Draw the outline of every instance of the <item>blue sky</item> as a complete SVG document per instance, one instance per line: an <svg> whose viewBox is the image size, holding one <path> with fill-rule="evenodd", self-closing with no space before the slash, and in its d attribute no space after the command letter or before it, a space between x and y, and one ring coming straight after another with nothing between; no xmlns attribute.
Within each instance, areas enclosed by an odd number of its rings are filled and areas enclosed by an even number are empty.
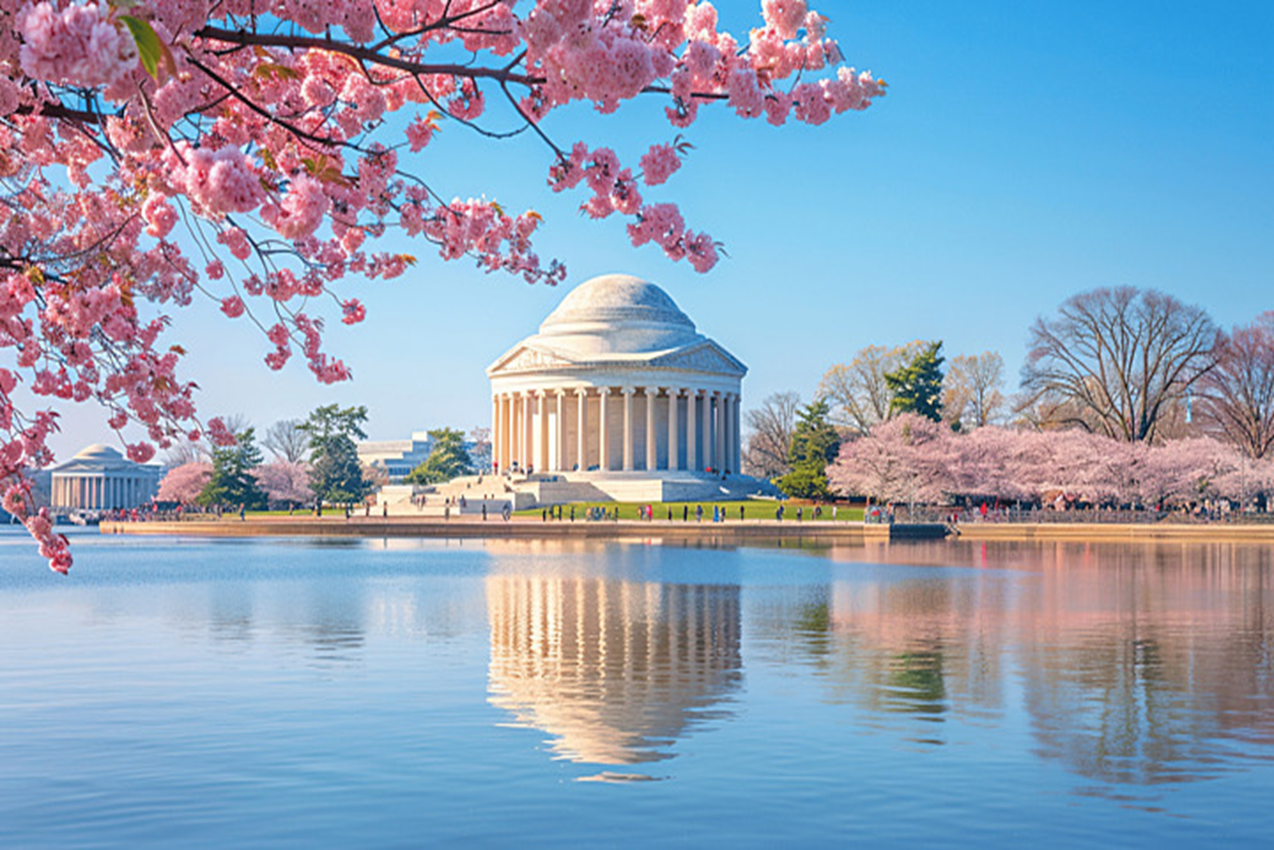
<svg viewBox="0 0 1274 850"><path fill-rule="evenodd" d="M1274 6L1265 2L874 3L826 1L810 5L827 15L849 63L887 79L890 94L864 113L845 114L818 128L739 120L725 109L707 109L685 135L696 147L679 173L646 197L679 202L688 223L723 242L730 256L706 276L666 259L657 248L632 249L619 218L593 223L575 212L583 192L554 195L544 186L550 153L530 136L497 144L450 125L411 167L444 195L497 197L507 208L543 213L538 253L566 261L571 277L557 290L478 272L468 262L442 263L423 245L398 245L422 258L409 275L392 282L350 282L344 290L366 301L369 319L356 328L330 324L329 347L353 366L355 381L337 388L319 386L299 362L272 374L260 360L270 348L244 321L229 323L207 305L179 314L172 337L191 350L185 375L199 382L202 413L243 412L260 428L330 402L368 405L373 438L405 437L412 429L485 424L491 413L484 368L509 346L532 332L570 287L598 273L628 272L661 284L700 327L749 364L744 407L775 391L794 389L808 399L826 369L867 345L942 338L947 355L1000 351L1015 389L1029 324L1076 292L1106 285L1152 286L1204 307L1225 327L1274 307ZM583 107L552 115L544 127L559 143L609 144L632 164L648 145L677 134L662 118L663 100L652 96L606 117ZM68 410L54 447L63 455L110 435L98 410ZM740 36L759 19L759 3L725 1L722 20ZM491 99L494 127L512 120Z"/></svg>

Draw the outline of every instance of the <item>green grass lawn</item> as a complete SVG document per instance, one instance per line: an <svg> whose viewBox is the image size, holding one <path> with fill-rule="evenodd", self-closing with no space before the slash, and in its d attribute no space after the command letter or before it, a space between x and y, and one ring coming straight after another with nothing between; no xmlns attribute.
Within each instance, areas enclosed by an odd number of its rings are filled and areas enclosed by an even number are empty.
<svg viewBox="0 0 1274 850"><path fill-rule="evenodd" d="M669 508L675 521L681 521L684 507L688 521L695 521L696 506L703 505L705 522L711 520L713 506L725 507L728 521L739 521L741 507L744 520L774 519L778 503L765 500L745 500L739 501L649 503L607 502L583 502L562 505L563 519L569 519L571 508L575 509L577 520L583 519L589 508L599 507L611 513L618 509L620 519L633 520L640 519L639 510L648 504L652 505L654 518L658 520L667 520ZM837 521L862 522L864 509L840 506L837 511ZM784 521L796 521L797 506L786 502ZM541 508L517 511L514 516L540 517L542 513ZM805 521L813 521L814 505L801 505ZM830 521L832 517L832 506L824 505L821 521Z"/></svg>

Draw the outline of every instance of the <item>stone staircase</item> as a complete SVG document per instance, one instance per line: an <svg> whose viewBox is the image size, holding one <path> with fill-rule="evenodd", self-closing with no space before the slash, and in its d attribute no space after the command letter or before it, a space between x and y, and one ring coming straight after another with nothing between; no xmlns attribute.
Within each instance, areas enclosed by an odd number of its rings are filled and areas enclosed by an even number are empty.
<svg viewBox="0 0 1274 850"><path fill-rule="evenodd" d="M651 502L740 500L759 495L773 495L770 484L747 476L680 471L651 474L643 472L534 473L530 476L499 476L485 475L463 476L441 485L387 485L381 489L375 510L390 516L436 517L480 514L484 503L489 514L499 514L507 503L514 510L580 502Z"/></svg>

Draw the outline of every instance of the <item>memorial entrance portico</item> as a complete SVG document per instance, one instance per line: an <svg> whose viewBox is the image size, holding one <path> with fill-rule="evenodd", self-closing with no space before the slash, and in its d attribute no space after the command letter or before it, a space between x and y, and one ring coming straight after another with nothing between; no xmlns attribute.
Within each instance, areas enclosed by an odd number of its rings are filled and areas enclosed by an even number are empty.
<svg viewBox="0 0 1274 850"><path fill-rule="evenodd" d="M609 275L592 279L575 288L543 322L538 333L515 346L487 369L492 384L493 462L498 472L558 483L583 482L598 491L591 496L709 498L695 493L720 492L703 484L737 476L741 457L740 419L741 383L747 368L714 341L698 333L694 324L661 288L631 276ZM642 480L659 486L633 489Z"/></svg>

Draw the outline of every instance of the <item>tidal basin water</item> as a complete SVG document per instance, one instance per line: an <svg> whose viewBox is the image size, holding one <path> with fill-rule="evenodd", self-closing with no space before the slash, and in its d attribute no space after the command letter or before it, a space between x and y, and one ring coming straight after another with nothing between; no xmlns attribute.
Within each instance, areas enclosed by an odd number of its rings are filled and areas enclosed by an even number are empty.
<svg viewBox="0 0 1274 850"><path fill-rule="evenodd" d="M435 843L775 844L1116 845L1270 841L1274 821L1274 552L1241 545L928 544L830 550L663 546L646 541L572 545L482 542L149 539L76 535L77 567L67 580L50 573L21 534L0 531L0 847L413 846Z"/></svg>

